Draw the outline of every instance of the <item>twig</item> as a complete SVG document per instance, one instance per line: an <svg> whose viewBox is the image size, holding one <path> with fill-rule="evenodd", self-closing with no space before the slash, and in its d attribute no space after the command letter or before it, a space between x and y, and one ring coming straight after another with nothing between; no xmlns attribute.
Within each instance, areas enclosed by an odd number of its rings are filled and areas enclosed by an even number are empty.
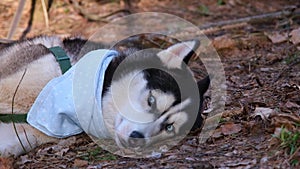
<svg viewBox="0 0 300 169"><path fill-rule="evenodd" d="M294 153L290 156L288 160L291 161L300 151L300 147L298 147Z"/></svg>
<svg viewBox="0 0 300 169"><path fill-rule="evenodd" d="M7 36L7 39L11 39L13 36L19 23L21 16L22 13L25 6L25 4L26 0L19 0L19 3L17 11L14 16L12 23L10 27L9 32Z"/></svg>
<svg viewBox="0 0 300 169"><path fill-rule="evenodd" d="M19 82L13 95L12 102L12 107L11 112L12 110L12 115L14 114L14 105L15 97L19 88L20 85L23 80L24 77L26 73L27 69L25 68L24 72ZM13 119L12 121L13 127L16 135L24 151L26 152L25 146L23 144L18 133L15 122L14 121ZM13 118L12 116L10 117Z"/></svg>
<svg viewBox="0 0 300 169"><path fill-rule="evenodd" d="M208 34L209 34L223 30L230 29L238 27L243 27L247 25L248 24L275 19L273 18L287 17L291 17L300 15L300 11L295 11L295 7L290 7L292 8L285 9L281 11L268 13L259 15L252 16L236 19L211 23L205 24L197 27L201 30L195 32L191 32L191 34L199 35ZM182 32L174 35L172 36L177 37L186 36L186 33L190 33L188 32Z"/></svg>
<svg viewBox="0 0 300 169"><path fill-rule="evenodd" d="M49 27L49 20L48 13L46 5L45 0L41 0L42 7L44 15L45 22L47 30Z"/></svg>
<svg viewBox="0 0 300 169"><path fill-rule="evenodd" d="M33 17L35 9L36 0L32 0L31 2L30 17L28 21L27 27L26 28L23 32L20 38L20 39L24 39L29 31L31 30L33 19Z"/></svg>
<svg viewBox="0 0 300 169"><path fill-rule="evenodd" d="M218 27L222 27L228 25L232 25L241 23L246 22L246 23L257 22L259 21L271 19L280 17L284 17L292 15L295 9L293 8L289 9L285 9L281 11L269 13L258 15L241 18L232 20L224 21L213 23L206 24L202 26L198 27L203 30L213 27L215 28ZM299 11L298 14L300 14ZM296 12L295 14L297 14Z"/></svg>
<svg viewBox="0 0 300 169"><path fill-rule="evenodd" d="M11 43L16 42L14 40L6 39L4 39L0 38L0 43Z"/></svg>

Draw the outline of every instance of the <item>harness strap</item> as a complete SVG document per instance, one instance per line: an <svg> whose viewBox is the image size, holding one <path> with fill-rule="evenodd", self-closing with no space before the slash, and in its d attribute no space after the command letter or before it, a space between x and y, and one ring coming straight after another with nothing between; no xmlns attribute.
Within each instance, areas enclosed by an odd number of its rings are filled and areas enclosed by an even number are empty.
<svg viewBox="0 0 300 169"><path fill-rule="evenodd" d="M65 51L59 46L57 46L53 47L49 48L49 49L51 52L55 57L57 62L59 63L62 73L63 74L69 69L71 68L71 64L70 59L67 55Z"/></svg>
<svg viewBox="0 0 300 169"><path fill-rule="evenodd" d="M48 48L55 57L57 62L59 63L62 73L63 75L70 67L71 69L71 64L70 59L67 55L65 51L60 47L59 46L55 46L55 47ZM0 114L0 122L7 123L13 122L18 123L27 123L27 114Z"/></svg>
<svg viewBox="0 0 300 169"><path fill-rule="evenodd" d="M18 123L27 123L26 118L27 120L27 114L0 114L0 122L7 123L13 122Z"/></svg>

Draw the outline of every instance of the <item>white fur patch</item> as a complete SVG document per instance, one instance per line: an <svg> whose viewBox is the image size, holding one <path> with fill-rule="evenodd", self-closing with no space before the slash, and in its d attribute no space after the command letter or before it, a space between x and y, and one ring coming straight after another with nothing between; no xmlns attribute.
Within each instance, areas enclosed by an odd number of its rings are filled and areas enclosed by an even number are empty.
<svg viewBox="0 0 300 169"><path fill-rule="evenodd" d="M57 76L61 75L60 69L58 64L55 59L50 53L33 62L27 66L26 71L24 78L21 83L18 91L15 98L14 109L17 114L27 113L29 109L33 103L35 99L44 86L52 79ZM0 84L0 112L4 114L11 113L11 107L13 95L22 76L25 70L21 70L5 78L1 79Z"/></svg>
<svg viewBox="0 0 300 169"><path fill-rule="evenodd" d="M160 114L168 109L172 112L179 109L178 105L171 109L170 106L174 103L175 99L174 95L170 93L165 93L158 89L151 91L151 94L155 97L157 105L158 114L151 113L151 108L148 104L148 98L150 93L150 90L146 88L147 82L142 72L135 71L125 76L117 81L113 81L111 85L110 90L104 95L102 105L103 103L103 115L106 124L109 131L115 135L115 140L120 147L120 139L126 142L129 138L130 134L134 131L140 131L146 136L150 136L153 131L146 132L151 128L155 127L156 122L157 118Z"/></svg>
<svg viewBox="0 0 300 169"><path fill-rule="evenodd" d="M0 121L0 131L1 135L0 144L0 155L6 157L12 156L16 157L28 151L37 146L47 142L56 141L57 139L50 137L47 136L35 129L29 125L20 123L16 124L16 129L17 130L15 131L12 123L7 124L5 123L1 123ZM17 132L20 138L20 141L15 133ZM22 146L22 145L22 143L25 149L25 151Z"/></svg>
<svg viewBox="0 0 300 169"><path fill-rule="evenodd" d="M176 44L172 46L167 49L162 51L157 54L158 56L165 65L166 66L169 68L176 68L180 69L182 64L183 59L191 52L196 43L195 41L187 41L189 42L184 42Z"/></svg>

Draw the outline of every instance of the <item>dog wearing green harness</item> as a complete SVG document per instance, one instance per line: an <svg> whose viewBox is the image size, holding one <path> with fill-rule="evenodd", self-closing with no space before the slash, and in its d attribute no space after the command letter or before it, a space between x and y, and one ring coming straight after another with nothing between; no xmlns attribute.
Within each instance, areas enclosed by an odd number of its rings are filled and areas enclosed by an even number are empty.
<svg viewBox="0 0 300 169"><path fill-rule="evenodd" d="M1 135L0 140L0 152L1 156L8 156L12 155L16 156L25 152L41 144L48 142L55 141L57 138L49 137L38 130L27 124L26 119L27 114L39 93L40 93L45 85L52 79L61 75L75 63L79 60L79 50L74 50L74 44L81 47L86 41L79 38L68 39L62 40L58 37L41 36L18 42L10 43L5 45L6 47L0 50L0 131ZM96 48L103 48L102 44L98 44Z"/></svg>
<svg viewBox="0 0 300 169"><path fill-rule="evenodd" d="M80 38L69 38L61 40L57 37L40 36L35 38L9 44L0 51L0 156L17 156L28 151L41 144L55 141L59 138L64 138L84 131L95 140L103 138L112 140L118 149L128 149L134 152L142 152L154 144L165 143L160 140L173 139L178 136L184 136L187 132L200 128L203 122L201 114L204 94L208 88L210 83L209 76L197 82L187 65L194 52L199 46L199 42L194 40L178 43L162 50L148 50L133 46L123 50L117 48L110 50L100 50L108 47L100 43L94 43L84 52L80 51L87 41ZM95 64L92 78L86 78L86 69L91 69L95 55L104 53L106 61L101 69ZM95 84L90 93L82 89L92 87ZM65 93L61 93L59 89L61 84ZM81 78L89 81L82 82ZM55 127L54 122L59 122Z"/></svg>

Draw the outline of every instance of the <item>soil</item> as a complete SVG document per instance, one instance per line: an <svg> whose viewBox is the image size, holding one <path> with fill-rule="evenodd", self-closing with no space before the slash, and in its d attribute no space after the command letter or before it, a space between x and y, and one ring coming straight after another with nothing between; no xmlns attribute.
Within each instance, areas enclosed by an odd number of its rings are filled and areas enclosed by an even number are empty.
<svg viewBox="0 0 300 169"><path fill-rule="evenodd" d="M199 133L194 133L183 140L181 144L164 153L155 155L149 158L136 159L117 156L99 148L87 135L83 134L62 140L58 143L45 144L17 158L0 159L0 168L138 168L300 168L300 41L300 2L292 0L275 0L271 2L267 0L254 1L248 0L222 0L216 1L204 0L200 2L195 0L187 1L155 0L151 1L143 0L132 0L129 8L124 1L90 0L79 2L80 7L89 13L98 16L104 16L117 10L126 9L114 15L103 18L99 21L93 21L80 13L73 3L67 0L54 0L48 13L49 17L49 23L47 27L40 0L36 5L32 27L26 37L31 37L43 34L50 35L57 35L61 37L78 36L88 38L96 31L110 21L119 17L138 12L162 12L171 14L181 17L198 26L268 13L293 9L296 14L270 18L214 31L207 31L207 35L214 45L220 57L225 70L227 91L225 110L213 135L204 143L199 144ZM19 1L9 0L1 0L0 5L0 38L6 38ZM19 39L28 25L31 3L27 1L19 24L13 37L15 40ZM195 71L199 61L196 60L191 65ZM209 99L207 99L207 112L209 112Z"/></svg>

